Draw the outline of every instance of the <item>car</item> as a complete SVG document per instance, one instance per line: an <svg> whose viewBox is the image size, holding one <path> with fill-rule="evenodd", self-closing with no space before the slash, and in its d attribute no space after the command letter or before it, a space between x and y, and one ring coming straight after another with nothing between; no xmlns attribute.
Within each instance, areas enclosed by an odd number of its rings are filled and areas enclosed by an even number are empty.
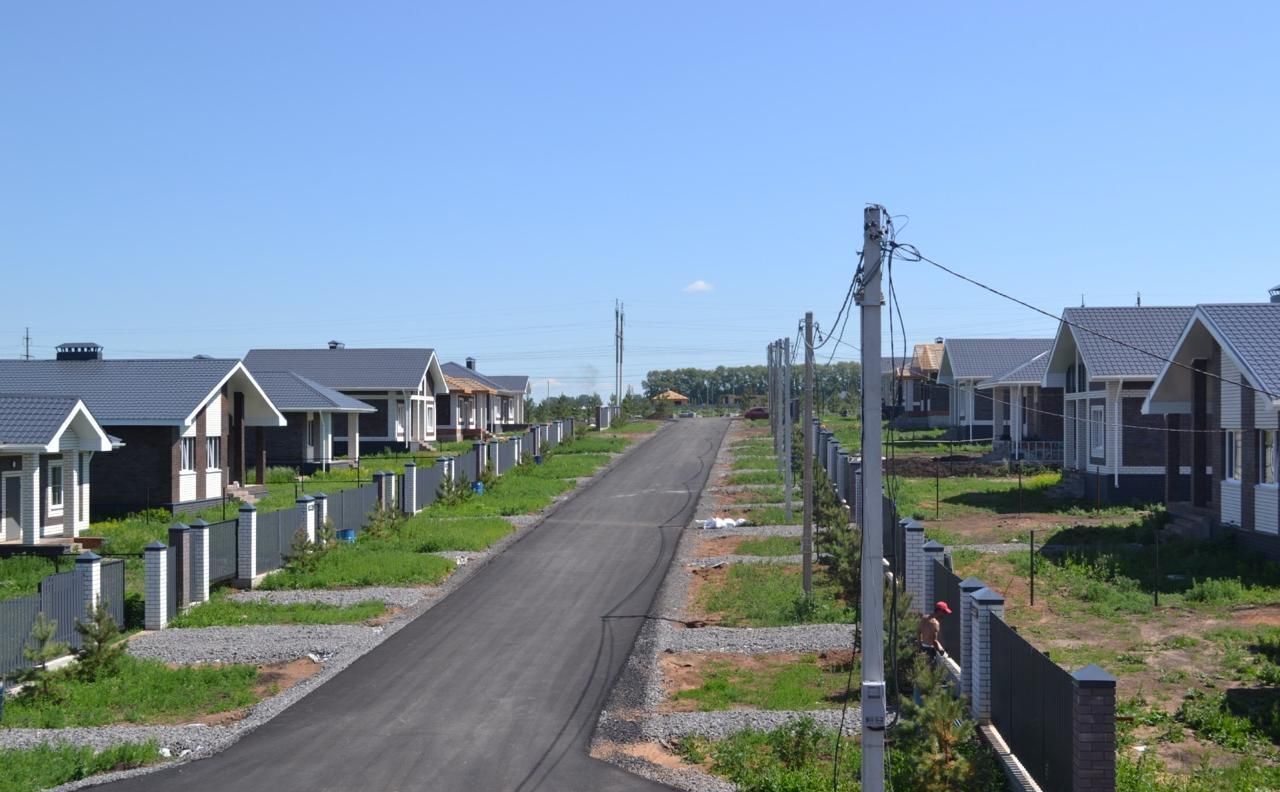
<svg viewBox="0 0 1280 792"><path fill-rule="evenodd" d="M769 412L767 408L763 407L751 407L743 413L743 417L747 419L765 419L769 418Z"/></svg>

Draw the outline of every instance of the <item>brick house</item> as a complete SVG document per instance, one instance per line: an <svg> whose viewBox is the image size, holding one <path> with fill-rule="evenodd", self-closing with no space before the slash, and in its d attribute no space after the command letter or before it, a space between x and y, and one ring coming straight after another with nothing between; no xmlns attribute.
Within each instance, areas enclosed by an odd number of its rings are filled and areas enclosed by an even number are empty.
<svg viewBox="0 0 1280 792"><path fill-rule="evenodd" d="M294 468L306 475L317 469L326 469L334 459L334 420L338 415L345 422L364 414L377 413L376 408L290 371L250 370L254 377L287 420L286 427L264 431L260 447L256 434L248 439L249 456L258 460L255 466L264 470L269 466L282 466Z"/></svg>
<svg viewBox="0 0 1280 792"><path fill-rule="evenodd" d="M1182 505L1211 514L1219 525L1234 527L1245 544L1280 561L1280 500L1278 496L1277 437L1280 419L1280 303L1212 304L1196 306L1168 356L1174 362L1163 364L1143 405L1144 413L1167 424L1169 441L1165 447L1166 499L1172 510Z"/></svg>
<svg viewBox="0 0 1280 792"><path fill-rule="evenodd" d="M30 546L50 537L75 538L89 525L90 461L96 453L112 451L114 444L81 400L74 397L15 394L0 394L0 542L15 542Z"/></svg>
<svg viewBox="0 0 1280 792"><path fill-rule="evenodd" d="M1064 487L1077 496L1103 503L1149 502L1163 500L1165 491L1165 423L1162 417L1143 414L1142 406L1165 358L1171 353L1194 308L1188 307L1125 306L1065 308L1042 384L1046 387L1061 387L1064 391L1062 468Z"/></svg>
<svg viewBox="0 0 1280 792"><path fill-rule="evenodd" d="M979 383L977 389L990 395L992 407L993 453L1011 459L1018 458L1031 461L1057 463L1061 460L1063 429L1063 389L1059 387L1044 387L1042 383L1050 355L1047 350L1009 370Z"/></svg>
<svg viewBox="0 0 1280 792"><path fill-rule="evenodd" d="M221 501L228 482L245 480L245 435L249 428L283 427L287 422L239 360L200 357L180 359L104 359L102 348L91 343L59 345L56 360L0 360L0 391L71 397L81 400L101 426L124 444L110 454L95 454L86 470L94 484L89 506L99 515L118 514L148 508L194 511Z"/></svg>
<svg viewBox="0 0 1280 792"><path fill-rule="evenodd" d="M1010 371L1049 349L1053 339L1015 338L997 339L979 338L975 339L948 339L944 341L937 383L949 389L950 438L958 440L990 439L993 435L994 413L991 390L978 390L979 383Z"/></svg>
<svg viewBox="0 0 1280 792"><path fill-rule="evenodd" d="M372 407L374 412L331 411L330 442L333 456L353 458L386 450L419 451L436 440L436 399L449 390L433 348L348 348L339 341L330 341L327 348L291 349L255 349L248 352L244 361L251 371L287 371Z"/></svg>
<svg viewBox="0 0 1280 792"><path fill-rule="evenodd" d="M889 413L893 418L895 428L902 429L936 428L949 425L949 391L937 383L944 345L940 339L936 343L914 345L913 353L909 361L899 362L892 358L882 358L882 388L883 404L892 406Z"/></svg>

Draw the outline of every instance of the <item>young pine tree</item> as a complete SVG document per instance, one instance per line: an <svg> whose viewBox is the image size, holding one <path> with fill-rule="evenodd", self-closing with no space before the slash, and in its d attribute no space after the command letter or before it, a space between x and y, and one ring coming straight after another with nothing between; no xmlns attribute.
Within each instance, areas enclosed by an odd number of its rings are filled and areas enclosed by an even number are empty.
<svg viewBox="0 0 1280 792"><path fill-rule="evenodd" d="M87 621L77 621L75 628L81 637L81 647L77 654L78 663L77 672L82 679L93 681L113 674L117 668L124 649L123 643L119 642L120 631L105 602L99 602Z"/></svg>
<svg viewBox="0 0 1280 792"><path fill-rule="evenodd" d="M55 640L57 624L43 613L39 613L23 651L23 657L31 664L18 675L19 681L32 684L31 692L43 698L53 698L55 693L52 679L47 667L49 662L66 654L69 648L67 644Z"/></svg>

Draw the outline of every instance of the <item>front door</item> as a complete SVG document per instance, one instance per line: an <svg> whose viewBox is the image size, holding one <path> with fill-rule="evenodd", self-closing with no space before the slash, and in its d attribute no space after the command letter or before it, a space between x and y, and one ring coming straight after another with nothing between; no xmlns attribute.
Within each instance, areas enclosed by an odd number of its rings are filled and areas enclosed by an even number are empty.
<svg viewBox="0 0 1280 792"><path fill-rule="evenodd" d="M20 517L21 513L21 491L22 485L20 476L8 476L3 478L4 494L4 512L0 526L0 540L8 541L21 539Z"/></svg>

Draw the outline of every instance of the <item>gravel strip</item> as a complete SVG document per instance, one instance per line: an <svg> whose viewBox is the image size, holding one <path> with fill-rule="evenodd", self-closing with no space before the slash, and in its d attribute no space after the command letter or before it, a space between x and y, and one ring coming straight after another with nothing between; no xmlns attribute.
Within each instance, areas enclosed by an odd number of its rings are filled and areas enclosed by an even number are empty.
<svg viewBox="0 0 1280 792"><path fill-rule="evenodd" d="M686 628L669 623L656 626L655 642L658 650L680 653L691 652L707 653L711 652L751 654L818 651L850 647L853 643L853 625L808 625L772 628L730 628L718 627Z"/></svg>
<svg viewBox="0 0 1280 792"><path fill-rule="evenodd" d="M1018 550L1027 550L1027 545L1023 543L989 543L985 544L952 545L949 549L954 550L964 549L986 554L1000 554L1019 551Z"/></svg>
<svg viewBox="0 0 1280 792"><path fill-rule="evenodd" d="M803 555L797 554L795 555L771 556L745 555L726 555L695 558L688 562L688 566L698 568L705 568L731 564L771 563L784 564L800 564L803 560Z"/></svg>
<svg viewBox="0 0 1280 792"><path fill-rule="evenodd" d="M128 643L128 651L136 657L159 660L168 664L229 663L264 664L290 660L312 655L322 659L350 654L360 655L381 641L385 628L354 625L270 625L173 629L141 633Z"/></svg>
<svg viewBox="0 0 1280 792"><path fill-rule="evenodd" d="M654 741L668 740L694 734L717 740L746 729L769 730L805 717L812 718L820 727L834 730L840 726L842 714L840 709L805 711L734 710L717 712L670 713L654 716L642 722L638 735L640 739ZM851 706L844 715L844 734L852 736L860 733L861 711L859 707Z"/></svg>
<svg viewBox="0 0 1280 792"><path fill-rule="evenodd" d="M802 537L803 529L802 525L751 525L723 528L702 528L700 524L696 523L690 527L695 529L697 538L715 538L721 536L740 536L763 537L777 536L788 537Z"/></svg>
<svg viewBox="0 0 1280 792"><path fill-rule="evenodd" d="M690 792L735 792L737 786L731 782L693 768L670 768L662 767L640 758L615 751L605 751L599 757L635 774L653 781Z"/></svg>
<svg viewBox="0 0 1280 792"><path fill-rule="evenodd" d="M341 606L348 606L371 600L377 600L395 607L408 607L433 594L433 589L425 587L367 587L341 590L283 590L277 591L251 590L234 592L228 598L234 601L259 602L274 604L317 603Z"/></svg>

